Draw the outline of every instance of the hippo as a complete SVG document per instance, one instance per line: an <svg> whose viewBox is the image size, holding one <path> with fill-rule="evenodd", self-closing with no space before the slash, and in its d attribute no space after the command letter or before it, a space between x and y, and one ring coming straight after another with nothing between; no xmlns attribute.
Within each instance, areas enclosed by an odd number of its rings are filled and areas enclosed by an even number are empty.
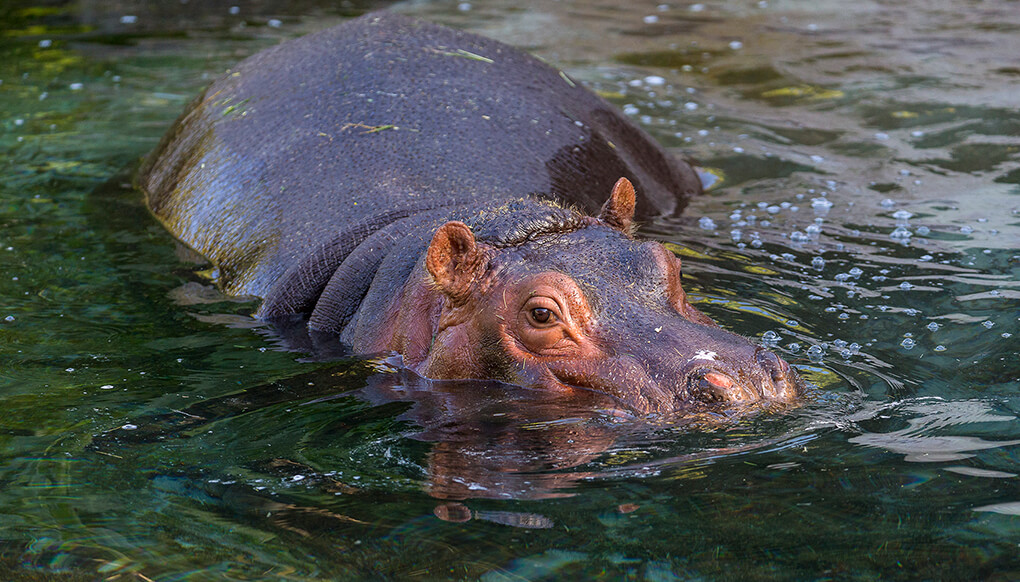
<svg viewBox="0 0 1020 582"><path fill-rule="evenodd" d="M634 238L637 220L678 213L703 188L694 167L672 155L604 100L559 70L500 42L386 12L369 14L257 53L236 65L192 102L140 168L136 180L153 215L178 239L213 263L216 283L226 293L261 298L255 317L269 322L298 320L310 335L329 338L357 354L396 354L405 368L433 379L486 379L570 396L596 392L632 414L657 415L686 410L695 404L793 403L802 395L802 381L784 360L740 336L723 330L690 303L681 284L681 260L660 243Z"/></svg>

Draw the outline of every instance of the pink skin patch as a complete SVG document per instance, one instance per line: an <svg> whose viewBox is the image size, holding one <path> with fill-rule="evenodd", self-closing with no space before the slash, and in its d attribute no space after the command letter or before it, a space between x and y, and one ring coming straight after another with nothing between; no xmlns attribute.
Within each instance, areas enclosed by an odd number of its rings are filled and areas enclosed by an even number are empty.
<svg viewBox="0 0 1020 582"><path fill-rule="evenodd" d="M725 389L732 387L732 380L726 376L722 374L714 372L709 372L704 375L704 379L718 388Z"/></svg>

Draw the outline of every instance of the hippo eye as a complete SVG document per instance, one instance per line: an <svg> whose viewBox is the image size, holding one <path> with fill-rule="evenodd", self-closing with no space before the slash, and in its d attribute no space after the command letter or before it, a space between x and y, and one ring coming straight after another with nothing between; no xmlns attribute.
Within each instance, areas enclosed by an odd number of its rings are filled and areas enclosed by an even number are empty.
<svg viewBox="0 0 1020 582"><path fill-rule="evenodd" d="M555 316L551 310L543 307L532 308L530 312L532 320L536 323L541 324L547 324L555 321Z"/></svg>

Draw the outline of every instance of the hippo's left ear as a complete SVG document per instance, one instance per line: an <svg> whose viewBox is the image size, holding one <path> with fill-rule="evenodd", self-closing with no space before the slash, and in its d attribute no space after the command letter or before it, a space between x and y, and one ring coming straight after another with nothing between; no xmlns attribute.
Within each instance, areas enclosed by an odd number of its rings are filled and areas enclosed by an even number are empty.
<svg viewBox="0 0 1020 582"><path fill-rule="evenodd" d="M621 177L614 186L610 197L602 207L599 217L601 221L630 235L635 211L636 197L633 185L627 178Z"/></svg>
<svg viewBox="0 0 1020 582"><path fill-rule="evenodd" d="M436 231L426 252L425 267L439 288L451 299L455 302L466 300L470 293L477 276L484 267L487 258L484 250L477 245L473 234L468 226L458 221L452 221L444 224Z"/></svg>

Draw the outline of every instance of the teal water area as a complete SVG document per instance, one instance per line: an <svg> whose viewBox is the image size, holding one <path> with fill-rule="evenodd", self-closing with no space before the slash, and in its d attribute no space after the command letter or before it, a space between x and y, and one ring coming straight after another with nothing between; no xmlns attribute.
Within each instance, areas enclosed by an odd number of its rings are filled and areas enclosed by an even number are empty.
<svg viewBox="0 0 1020 582"><path fill-rule="evenodd" d="M1015 1L924 2L738 1L707 2L503 1L371 3L365 2L9 0L0 5L0 580L228 580L439 579L778 580L1020 579L1020 369L1017 340L1020 299L1020 8ZM130 186L131 170L202 87L238 60L258 50L382 6L508 41L556 64L609 99L671 149L695 157L723 180L679 218L645 225L644 234L671 244L685 262L685 285L696 304L727 328L776 348L815 386L808 403L794 410L681 418L658 422L614 418L495 383L429 383L380 360L317 360L283 349L277 336L250 318L255 302L222 296L200 272L205 268L153 221Z"/></svg>

